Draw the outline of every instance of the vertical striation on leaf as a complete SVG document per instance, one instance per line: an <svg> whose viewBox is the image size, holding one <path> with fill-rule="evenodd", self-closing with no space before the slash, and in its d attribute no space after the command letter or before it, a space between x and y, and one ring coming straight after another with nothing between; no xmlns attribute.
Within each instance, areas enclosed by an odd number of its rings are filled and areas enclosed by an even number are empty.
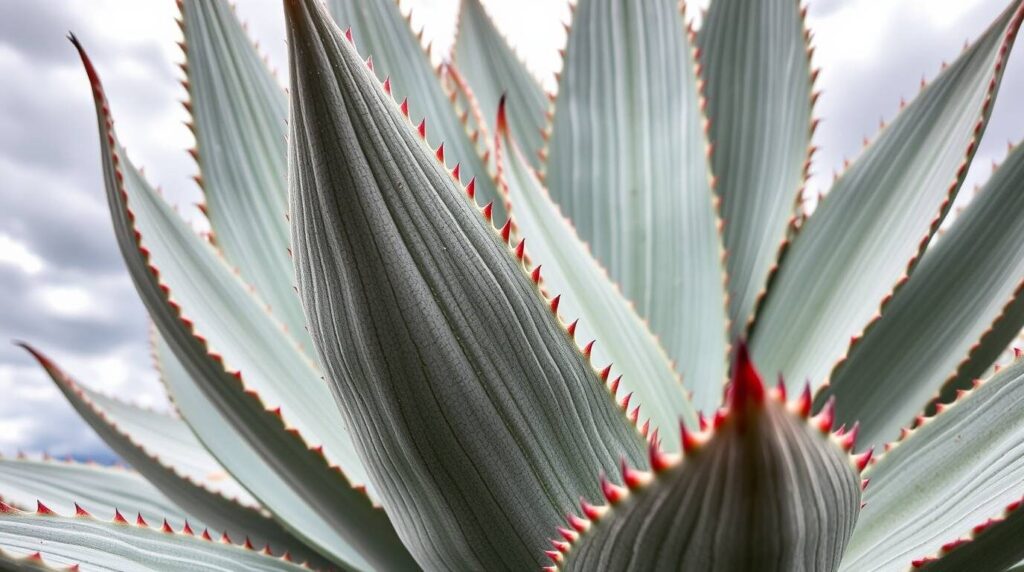
<svg viewBox="0 0 1024 572"><path fill-rule="evenodd" d="M286 0L292 79L290 182L295 261L300 291L316 348L363 459L399 534L422 566L432 568L481 569L530 568L540 563L535 549L579 495L599 492L591 477L600 470L612 470L623 456L635 464L643 459L640 436L613 403L599 377L538 293L536 286L490 224L490 208L482 216L373 75L316 0Z"/></svg>

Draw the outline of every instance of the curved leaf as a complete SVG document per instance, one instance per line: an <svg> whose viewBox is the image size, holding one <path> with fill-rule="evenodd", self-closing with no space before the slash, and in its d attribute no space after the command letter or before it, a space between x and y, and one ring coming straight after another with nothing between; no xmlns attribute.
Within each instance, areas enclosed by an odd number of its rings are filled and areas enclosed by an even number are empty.
<svg viewBox="0 0 1024 572"><path fill-rule="evenodd" d="M560 296L559 313L578 320L573 330L576 340L598 340L592 348L591 360L600 367L609 364L606 379L614 383L619 396L633 394L633 403L642 407L640 418L649 418L652 430L661 429L662 441L667 450L675 453L680 447L677 432L673 430L681 420L693 425L697 417L663 349L591 254L553 202L511 137L502 102L498 122L500 147L497 159L499 169L504 175L513 223L521 235L529 238L526 250L532 264L544 265L541 270L534 270L548 292Z"/></svg>
<svg viewBox="0 0 1024 572"><path fill-rule="evenodd" d="M361 47L363 52L371 56L377 77L381 79L389 78L393 95L399 101L408 98L409 115L417 123L423 118L426 122L427 139L434 149L443 143L449 162L459 162L464 179L474 178L478 194L484 203L494 201L494 215L499 220L505 220L504 204L477 145L478 134L468 132L441 83L438 73L416 35L412 31L410 18L403 17L398 1L390 0L327 0L327 4L336 22L343 28L351 28L356 44Z"/></svg>
<svg viewBox="0 0 1024 572"><path fill-rule="evenodd" d="M839 179L796 236L770 286L764 305L758 312L752 335L753 353L766 371L780 372L792 381L810 379L815 388L824 383L833 364L844 356L850 346L885 305L894 287L901 287L943 219L962 182L989 117L1008 54L1024 13L1021 0L1015 0L984 34L916 98L894 120Z"/></svg>
<svg viewBox="0 0 1024 572"><path fill-rule="evenodd" d="M1005 516L1007 509L1020 501L1024 492L1024 420L1020 413L1024 405L1024 362L1018 361L964 396L932 418L920 420L919 427L909 432L865 473L871 482L865 494L866 505L842 566L846 571L903 568L917 560L940 555L946 545L955 546L977 534L974 528ZM1024 551L1019 540L1000 549ZM1017 527L1018 517L998 526ZM1004 567L1024 557L1019 551L1015 560L1004 561ZM974 542L982 542L987 536L981 533ZM997 533L989 538L1001 538Z"/></svg>
<svg viewBox="0 0 1024 572"><path fill-rule="evenodd" d="M421 566L431 569L529 568L539 563L533 547L580 493L597 492L590 478L598 469L614 467L620 457L641 458L641 441L508 248L399 110L316 0L290 0L286 3L292 76L291 191L294 248L299 288L320 359L390 517Z"/></svg>
<svg viewBox="0 0 1024 572"><path fill-rule="evenodd" d="M365 482L365 472L331 396L314 367L233 273L225 266L207 242L201 240L152 189L125 156L116 139L101 83L86 55L82 54L96 100L107 195L118 242L134 283L157 328L200 389L264 461L325 517L349 546L319 546L343 566L364 567L365 561L352 559L353 548L374 566L400 568L411 566L411 560L383 512L372 505L364 490L351 484ZM249 478L245 465L228 469L243 483ZM264 505L279 515L274 506L281 498L260 498ZM301 529L302 521L289 523L293 529Z"/></svg>
<svg viewBox="0 0 1024 572"><path fill-rule="evenodd" d="M504 93L511 105L507 112L507 118L512 135L526 151L526 157L534 168L540 168L540 152L544 147L543 131L547 126L546 112L551 102L539 83L504 39L479 0L461 0L459 16L453 50L453 61L468 82L476 97L483 117L490 119L496 117L499 101Z"/></svg>
<svg viewBox="0 0 1024 572"><path fill-rule="evenodd" d="M809 148L812 134L812 76L800 0L716 0L711 3L698 37L710 125L709 138L715 150L712 159L724 226L723 238L727 256L731 337L745 336L758 297L764 293L767 277L777 257L810 166Z"/></svg>
<svg viewBox="0 0 1024 572"><path fill-rule="evenodd" d="M103 521L87 516L64 517L51 513L25 513L0 502L0 568L19 570L38 570L50 563L68 567L78 565L87 570L113 571L118 570L149 571L179 570L260 571L300 571L304 568L283 558L265 555L252 549L206 539L185 531L178 533L129 523L124 520Z"/></svg>
<svg viewBox="0 0 1024 572"><path fill-rule="evenodd" d="M247 488L264 501L282 525L309 546L319 547L322 553L340 553L345 561L362 568L370 567L321 513L318 506L310 503L297 492L282 475L266 465L259 450L250 445L244 437L203 393L187 372L163 338L154 330L153 351L161 379L177 409L194 430L198 439L227 467L242 474Z"/></svg>
<svg viewBox="0 0 1024 572"><path fill-rule="evenodd" d="M974 528L969 538L957 540L944 546L938 557L925 559L913 564L929 572L957 572L965 570L1005 570L1018 563L1024 555L1024 545L1020 542L1024 534L1024 510L1019 510L1024 502L1023 498L1008 506L1002 515Z"/></svg>
<svg viewBox="0 0 1024 572"><path fill-rule="evenodd" d="M173 527L182 527L187 520L193 529L202 530L206 525L181 509L138 473L128 469L84 463L0 458L0 500L10 505L26 508L33 507L40 501L57 512L74 513L76 503L91 514L110 515L117 509L130 516L140 515L147 521L158 525L165 517ZM240 541L244 536L232 536ZM275 552L279 553L281 547L275 547Z"/></svg>
<svg viewBox="0 0 1024 572"><path fill-rule="evenodd" d="M30 346L25 345L79 414L112 449L176 504L215 529L226 532L240 542L247 537L259 545L267 544L295 549L302 545L265 514L255 502L202 447L185 423L172 417L136 407L99 394L76 383L45 356Z"/></svg>
<svg viewBox="0 0 1024 572"><path fill-rule="evenodd" d="M191 99L186 106L192 117L191 126L196 138L195 157L202 173L197 179L204 192L205 202L203 209L210 222L214 241L245 281L253 286L275 315L307 350L312 351L298 298L293 289L294 270L288 254L285 135L287 102L284 92L246 35L233 10L225 0L183 0L179 2L184 40L186 85Z"/></svg>
<svg viewBox="0 0 1024 572"><path fill-rule="evenodd" d="M925 254L915 272L884 309L881 317L851 350L849 357L834 370L831 383L818 399L836 395L838 420L849 425L860 420L862 441L874 444L893 439L932 399L944 381L963 377L965 366L972 370L969 379L977 378L992 364L975 359L978 341L983 339L987 347L1006 347L1024 325L1024 312L1006 312L1021 304L1021 286L1024 276L1024 219L1024 148L1017 148L941 238Z"/></svg>
<svg viewBox="0 0 1024 572"><path fill-rule="evenodd" d="M824 416L806 420L810 397L787 405L783 394L766 391L743 346L738 350L726 411L715 417L714 428L694 433L683 428L684 453L681 458L651 448L651 473L622 467L624 488L602 479L607 506L581 505L585 518L570 517L570 528L558 532L573 544L556 541L549 556L567 570L704 570L728 572L749 571L835 570L856 524L860 501L860 479L852 460L842 448L850 449L851 441L830 438L831 419Z"/></svg>
<svg viewBox="0 0 1024 572"><path fill-rule="evenodd" d="M709 411L719 405L726 371L727 332L721 244L715 212L697 78L683 20L675 0L582 0L576 8L555 108L546 181L551 194L628 299L634 302L677 365L698 409Z"/></svg>

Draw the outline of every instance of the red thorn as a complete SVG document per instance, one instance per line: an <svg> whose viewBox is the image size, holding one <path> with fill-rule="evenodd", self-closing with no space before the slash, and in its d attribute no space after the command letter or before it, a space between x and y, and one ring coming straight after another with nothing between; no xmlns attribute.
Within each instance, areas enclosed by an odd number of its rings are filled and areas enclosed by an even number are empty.
<svg viewBox="0 0 1024 572"><path fill-rule="evenodd" d="M609 386L609 388L613 396L617 393L619 388L622 376L620 375L613 380Z"/></svg>
<svg viewBox="0 0 1024 572"><path fill-rule="evenodd" d="M575 319L567 328L567 330L570 336L574 338L576 330L578 325L579 319ZM557 311L557 305L551 310Z"/></svg>
<svg viewBox="0 0 1024 572"><path fill-rule="evenodd" d="M571 546L568 542L552 539L551 543L554 548L563 554L568 552Z"/></svg>
<svg viewBox="0 0 1024 572"><path fill-rule="evenodd" d="M868 486L870 482L870 478L866 478L862 480L861 485L861 490L864 491Z"/></svg>
<svg viewBox="0 0 1024 572"><path fill-rule="evenodd" d="M593 505L587 502L582 497L580 500L580 507L582 512L589 520L594 521L598 520L606 511L607 507Z"/></svg>
<svg viewBox="0 0 1024 572"><path fill-rule="evenodd" d="M508 129L506 111L506 95L504 92L500 98L497 111L496 128L497 134L500 136L504 136L508 134Z"/></svg>
<svg viewBox="0 0 1024 572"><path fill-rule="evenodd" d="M28 555L26 558L30 560L40 561L41 563L42 559L41 552L37 551Z"/></svg>
<svg viewBox="0 0 1024 572"><path fill-rule="evenodd" d="M203 533L202 531L201 538L204 540L208 541L212 541L212 537L209 533L208 529L204 528Z"/></svg>
<svg viewBox="0 0 1024 572"><path fill-rule="evenodd" d="M182 534L184 534L190 536L194 536L194 532L187 520L184 523L183 529L182 530Z"/></svg>
<svg viewBox="0 0 1024 572"><path fill-rule="evenodd" d="M780 372L778 382L776 388L776 394L778 398L781 402L787 402L787 395L786 386L783 378Z"/></svg>
<svg viewBox="0 0 1024 572"><path fill-rule="evenodd" d="M525 254L525 238L520 240L515 249L515 255L518 260L522 261Z"/></svg>
<svg viewBox="0 0 1024 572"><path fill-rule="evenodd" d="M117 508L115 508L115 514L113 518L113 523L127 525L128 523L127 521Z"/></svg>
<svg viewBox="0 0 1024 572"><path fill-rule="evenodd" d="M409 118L409 112L408 99L406 98L405 97L400 105L400 110L403 115L407 118Z"/></svg>
<svg viewBox="0 0 1024 572"><path fill-rule="evenodd" d="M493 202L488 202L483 208L483 215L486 221L491 222L493 214Z"/></svg>
<svg viewBox="0 0 1024 572"><path fill-rule="evenodd" d="M417 130L421 139L425 139L426 135L426 122L425 118L417 125Z"/></svg>
<svg viewBox="0 0 1024 572"><path fill-rule="evenodd" d="M573 542L577 539L579 535L575 532L571 530L567 529L563 527L557 527L558 532L565 540L569 542Z"/></svg>
<svg viewBox="0 0 1024 572"><path fill-rule="evenodd" d="M560 551L554 550L546 550L545 553L548 557L550 559L557 564L562 562L563 557Z"/></svg>
<svg viewBox="0 0 1024 572"><path fill-rule="evenodd" d="M683 422L679 422L681 442L684 453L693 453L700 445L700 441L688 430Z"/></svg>
<svg viewBox="0 0 1024 572"><path fill-rule="evenodd" d="M835 418L835 400L833 395L827 402L816 418L819 429L823 432L829 432L834 424Z"/></svg>
<svg viewBox="0 0 1024 572"><path fill-rule="evenodd" d="M372 58L372 54L368 56L365 63L367 67L371 72L374 71L374 66Z"/></svg>
<svg viewBox="0 0 1024 572"><path fill-rule="evenodd" d="M593 347L596 340L592 340L588 343L587 343L583 350L584 357L590 358L592 354ZM628 397L626 402L628 404Z"/></svg>
<svg viewBox="0 0 1024 572"><path fill-rule="evenodd" d="M137 513L136 524L139 527L148 528L149 526L147 522L140 513Z"/></svg>
<svg viewBox="0 0 1024 572"><path fill-rule="evenodd" d="M557 313L560 302L560 295L556 295L550 302L550 308L553 313ZM576 322L572 322L574 323L570 327L570 334L574 336Z"/></svg>
<svg viewBox="0 0 1024 572"><path fill-rule="evenodd" d="M74 503L75 511L75 517L91 517L91 514L77 503Z"/></svg>
<svg viewBox="0 0 1024 572"><path fill-rule="evenodd" d="M443 163L444 165L444 143L442 142L437 149L435 154L439 162Z"/></svg>
<svg viewBox="0 0 1024 572"><path fill-rule="evenodd" d="M349 27L345 30L344 35L348 42L354 44L351 27Z"/></svg>
<svg viewBox="0 0 1024 572"><path fill-rule="evenodd" d="M254 550L254 546L248 536L246 536L244 542L243 547L250 550Z"/></svg>
<svg viewBox="0 0 1024 572"><path fill-rule="evenodd" d="M612 368L612 364L609 364L599 372L599 376L602 381L607 381L609 377Z"/></svg>
<svg viewBox="0 0 1024 572"><path fill-rule="evenodd" d="M650 428L650 419L646 419L640 429L641 436L645 438L648 436Z"/></svg>
<svg viewBox="0 0 1024 572"><path fill-rule="evenodd" d="M173 534L174 530L173 529L165 518L162 523L161 530L161 532L171 534Z"/></svg>
<svg viewBox="0 0 1024 572"><path fill-rule="evenodd" d="M233 544L233 542L229 535L227 531L223 531L220 541L225 544Z"/></svg>
<svg viewBox="0 0 1024 572"><path fill-rule="evenodd" d="M648 474L629 467L624 458L620 462L620 467L623 480L624 483L628 488L633 489L644 484L649 479L645 478Z"/></svg>
<svg viewBox="0 0 1024 572"><path fill-rule="evenodd" d="M698 426L700 431L705 431L707 428L707 421L703 412L702 411L697 413L698 421Z"/></svg>
<svg viewBox="0 0 1024 572"><path fill-rule="evenodd" d="M460 176L461 172L461 170L460 163L457 163L451 172L453 177L456 181L461 182Z"/></svg>
<svg viewBox="0 0 1024 572"><path fill-rule="evenodd" d="M43 503L37 499L37 505L36 514L43 515L50 516L57 514L53 511Z"/></svg>
<svg viewBox="0 0 1024 572"><path fill-rule="evenodd" d="M654 472L660 472L667 469L673 465L672 459L667 455L661 451L657 443L651 442L648 447L649 464Z"/></svg>
<svg viewBox="0 0 1024 572"><path fill-rule="evenodd" d="M855 422L852 428L848 433L844 435L841 441L841 445L845 450L849 451L853 450L856 444L856 441L859 430L859 422Z"/></svg>
<svg viewBox="0 0 1024 572"><path fill-rule="evenodd" d="M798 414L805 418L809 417L812 405L812 398L810 386L808 382L804 387L798 400L796 406Z"/></svg>
<svg viewBox="0 0 1024 572"><path fill-rule="evenodd" d="M473 177L466 186L465 191L468 197L472 200L475 196L475 177Z"/></svg>
<svg viewBox="0 0 1024 572"><path fill-rule="evenodd" d="M390 76L387 76L384 81L383 84L383 88L386 94L391 95L392 93L392 89L390 80Z"/></svg>
<svg viewBox="0 0 1024 572"><path fill-rule="evenodd" d="M539 284L541 277L541 265L537 265L531 273L531 279L535 284Z"/></svg>
<svg viewBox="0 0 1024 572"><path fill-rule="evenodd" d="M606 476L602 474L600 478L600 484L603 494L609 503L616 504L628 495L628 490L620 486L614 484L609 481Z"/></svg>
<svg viewBox="0 0 1024 572"><path fill-rule="evenodd" d="M567 517L567 522L576 532L580 533L584 532L588 529L589 523L585 520L573 514L569 514Z"/></svg>
<svg viewBox="0 0 1024 572"><path fill-rule="evenodd" d="M727 393L727 398L730 408L735 411L743 410L749 404L759 404L764 402L765 389L761 377L752 363L747 346L743 340L738 343L737 351L732 370L732 376Z"/></svg>
<svg viewBox="0 0 1024 572"><path fill-rule="evenodd" d="M859 471L863 471L870 462L873 456L873 447L861 454L854 457L855 464Z"/></svg>

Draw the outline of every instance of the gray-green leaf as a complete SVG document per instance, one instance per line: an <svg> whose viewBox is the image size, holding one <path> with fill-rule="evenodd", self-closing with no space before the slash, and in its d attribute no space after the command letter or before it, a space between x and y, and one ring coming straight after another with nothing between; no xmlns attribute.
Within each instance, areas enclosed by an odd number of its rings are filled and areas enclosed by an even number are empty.
<svg viewBox="0 0 1024 572"><path fill-rule="evenodd" d="M897 291L877 322L865 333L864 339L853 347L848 358L834 370L830 384L819 396L819 402L834 394L838 421L849 424L860 420L862 443L877 444L895 438L901 427L909 425L947 380L962 379L957 388L970 387L970 380L981 376L998 354L995 348L1005 348L1024 326L1024 311L1011 311L1020 305L1020 286L1024 273L1024 192L1024 148L1017 148L948 230L928 251L906 285ZM988 349L989 362L980 360L983 349Z"/></svg>
<svg viewBox="0 0 1024 572"><path fill-rule="evenodd" d="M728 400L728 412L716 418L713 428L698 433L691 428L683 437L686 444L682 458L651 449L652 473L623 468L623 480L629 488L605 484L605 496L609 504L596 508L583 504L585 520L569 519L574 530L565 529L558 531L573 544L556 542L550 556L567 570L704 570L717 572L814 570L836 570L854 528L860 505L860 479L850 456L829 433L830 425L825 418L804 419L807 410L797 402L787 404L777 392L767 392L741 346Z"/></svg>
<svg viewBox="0 0 1024 572"><path fill-rule="evenodd" d="M759 364L773 374L781 372L792 385L810 379L814 388L826 382L828 373L884 306L889 294L905 280L943 219L964 178L991 111L1003 70L1024 10L1020 0L1015 0L978 40L909 104L837 181L791 244L753 326L752 347Z"/></svg>
<svg viewBox="0 0 1024 572"><path fill-rule="evenodd" d="M721 206L727 259L731 337L745 336L758 296L765 292L766 280L778 254L807 173L811 135L812 79L799 0L716 0L711 3L698 38L710 121L709 139L714 146L712 160Z"/></svg>
<svg viewBox="0 0 1024 572"><path fill-rule="evenodd" d="M678 368L697 408L708 411L719 405L726 372L727 336L722 250L715 209L694 60L681 13L675 0L581 0L576 8L556 102L546 182L553 198L572 221L582 238L661 341Z"/></svg>
<svg viewBox="0 0 1024 572"><path fill-rule="evenodd" d="M423 141L316 0L286 1L292 81L290 188L294 248L299 288L316 347L362 456L403 541L423 567L431 569L529 569L540 563L536 547L579 495L598 492L592 475L615 466L622 456L640 462L643 443L507 247Z"/></svg>

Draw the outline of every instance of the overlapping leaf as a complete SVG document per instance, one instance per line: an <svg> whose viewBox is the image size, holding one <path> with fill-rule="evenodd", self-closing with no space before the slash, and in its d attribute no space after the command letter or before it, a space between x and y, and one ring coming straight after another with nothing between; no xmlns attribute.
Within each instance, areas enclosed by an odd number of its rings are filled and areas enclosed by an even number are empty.
<svg viewBox="0 0 1024 572"><path fill-rule="evenodd" d="M286 220L286 180L285 131L287 115L287 102L283 90L268 69L225 0L181 0L180 4L186 57L187 86L190 98L187 108L193 118L190 124L196 136L196 159L202 172L198 180L204 192L205 202L203 209L210 222L215 243L248 284L252 284L274 314L307 349L311 349L298 299L293 289L293 269L288 253L288 230Z"/></svg>
<svg viewBox="0 0 1024 572"><path fill-rule="evenodd" d="M1019 305L1024 273L1024 197L1024 149L1018 148L1007 157L1006 161L944 235L926 253L908 283L899 290L885 308L880 319L852 349L848 358L833 372L830 386L818 397L821 401L832 395L837 397L837 417L846 424L860 421L863 441L876 444L896 437L900 427L908 425L935 395L943 382L954 378L968 381L981 376L1002 349L1008 345L1024 325L1024 313L1012 310ZM989 362L976 358L987 349Z"/></svg>
<svg viewBox="0 0 1024 572"><path fill-rule="evenodd" d="M838 442L830 437L831 420L824 416L806 420L810 397L788 404L776 393L767 391L746 356L746 348L740 348L729 395L728 412L715 418L714 428L700 433L684 430L685 452L681 458L651 449L652 473L623 468L624 488L603 481L608 506L583 505L585 519L570 517L570 528L559 531L570 543L556 541L550 556L567 570L678 570L749 571L836 570L856 522L860 504L860 480L852 458L842 449L851 447L849 441Z"/></svg>
<svg viewBox="0 0 1024 572"><path fill-rule="evenodd" d="M692 51L676 1L582 0L576 8L555 108L546 181L553 197L629 300L634 302L677 365L698 409L710 410L720 403L726 368L727 333L721 245L713 199L698 87Z"/></svg>
<svg viewBox="0 0 1024 572"><path fill-rule="evenodd" d="M198 387L159 334L154 332L153 349L162 381L179 412L185 417L207 449L226 466L243 474L246 487L265 502L282 525L307 544L327 553L339 552L345 561L362 568L368 567L359 555L321 512L318 506L310 503L293 488L284 475L267 466L259 451L251 446Z"/></svg>
<svg viewBox="0 0 1024 572"><path fill-rule="evenodd" d="M66 567L79 566L84 570L131 570L136 571L195 570L214 570L248 572L279 571L300 571L304 568L288 560L263 554L252 549L202 538L194 534L169 532L121 521L102 521L89 516L64 517L53 514L24 513L0 502L0 566L7 570L34 570L49 569L47 563Z"/></svg>
<svg viewBox="0 0 1024 572"><path fill-rule="evenodd" d="M290 0L286 3L292 76L291 165L290 185L294 248L299 288L319 355L383 501L402 538L422 567L464 569L531 568L540 562L535 548L578 495L598 492L592 475L615 466L621 456L640 461L641 441L512 254L417 133L316 0Z"/></svg>
<svg viewBox="0 0 1024 572"><path fill-rule="evenodd" d="M365 474L334 401L311 363L205 241L200 240L146 182L126 158L115 137L111 117L96 73L83 51L83 59L93 87L101 133L101 147L107 194L118 242L130 274L159 331L203 393L268 465L292 486L309 503L317 507L349 545L320 547L345 566L362 566L351 558L353 549L375 566L402 568L412 563L383 512L373 506L364 491L353 488L353 483L365 482ZM228 468L244 485L247 466ZM260 498L271 512L281 499ZM301 528L302 522L291 522L292 529Z"/></svg>
<svg viewBox="0 0 1024 572"><path fill-rule="evenodd" d="M1024 545L1019 542L1020 517L1005 518L1016 509L1024 493L1024 418L1019 414L1024 406L1024 362L1019 362L996 375L902 439L865 473L871 482L865 494L866 504L842 567L850 571L905 568L915 561L956 553L963 542L980 543L967 550L976 557L966 569L1000 570L1024 558Z"/></svg>
<svg viewBox="0 0 1024 572"><path fill-rule="evenodd" d="M86 511L96 515L108 516L119 510L125 515L134 518L139 514L148 522L159 524L165 517L174 528L182 528L187 520L194 530L202 530L206 525L194 516L187 513L165 496L139 473L128 469L67 461L16 459L0 459L0 500L10 505L28 509L35 508L38 500L44 502L47 507L59 513L68 514L74 513L76 503ZM237 536L239 542L245 537Z"/></svg>
<svg viewBox="0 0 1024 572"><path fill-rule="evenodd" d="M504 104L498 121L500 146L498 164L505 182L514 223L520 234L529 238L526 250L532 264L542 266L536 271L550 295L560 295L559 311L562 315L578 320L574 329L574 336L585 343L596 338L591 357L594 364L611 366L607 373L608 381L615 384L619 396L632 395L633 406L642 406L639 418L651 420L650 430L660 429L663 446L674 453L680 446L676 426L681 420L693 425L698 419L663 349L591 254L553 202L510 135L510 124L505 123Z"/></svg>
<svg viewBox="0 0 1024 572"><path fill-rule="evenodd" d="M783 373L791 382L810 378L816 386L824 382L833 364L845 355L852 339L857 339L895 287L905 279L945 215L962 182L990 114L1008 54L1024 14L1021 1L1014 1L979 39L909 104L839 179L794 240L772 282L763 307L758 312L751 340L755 356L767 371Z"/></svg>
<svg viewBox="0 0 1024 572"><path fill-rule="evenodd" d="M215 529L226 532L240 542L248 536L254 543L299 549L301 544L263 513L259 506L221 467L197 441L189 428L179 419L124 403L98 393L76 383L47 358L34 349L28 347L78 413L117 454L143 474L146 479L181 507Z"/></svg>
<svg viewBox="0 0 1024 572"><path fill-rule="evenodd" d="M523 148L527 159L533 167L539 168L541 164L539 153L545 145L542 135L546 125L546 111L550 104L548 97L537 80L503 38L479 0L461 0L457 32L453 50L453 60L459 71L472 89L484 118L490 122L496 115L499 101L504 93L510 103L507 118L511 133Z"/></svg>
<svg viewBox="0 0 1024 572"><path fill-rule="evenodd" d="M411 27L411 22L403 16L398 3L391 0L328 0L327 4L336 22L343 29L350 28L360 50L371 56L377 77L382 80L389 78L393 93L398 101L408 98L409 113L415 122L426 120L426 137L434 149L444 142L446 155L451 163L460 163L463 177L467 180L475 177L478 193L484 203L494 201L494 215L499 221L505 219L505 209L496 185L478 148L476 136L468 133L438 77L438 73Z"/></svg>
<svg viewBox="0 0 1024 572"><path fill-rule="evenodd" d="M766 280L784 238L809 166L808 150L811 136L812 79L799 0L716 0L711 3L698 37L710 125L709 138L715 149L712 160L724 224L723 238L727 256L731 337L744 336L758 296L764 292Z"/></svg>

